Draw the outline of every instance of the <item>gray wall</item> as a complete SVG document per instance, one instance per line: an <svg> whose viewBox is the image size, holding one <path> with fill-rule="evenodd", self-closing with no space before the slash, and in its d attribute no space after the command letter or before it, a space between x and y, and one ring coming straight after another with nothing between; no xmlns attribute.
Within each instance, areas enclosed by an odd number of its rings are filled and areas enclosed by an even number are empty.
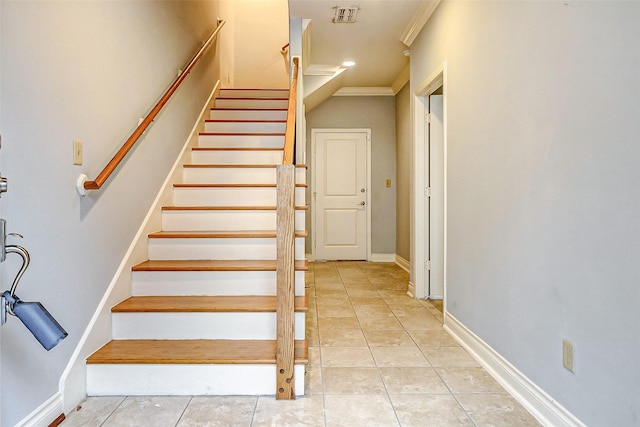
<svg viewBox="0 0 640 427"><path fill-rule="evenodd" d="M307 141L307 163L311 165L311 130L318 128L371 128L371 147L372 171L371 186L371 244L373 253L395 253L395 220L396 187L395 178L396 174L395 157L395 97L387 96L381 97L332 97L306 115ZM307 230L312 230L310 221L312 213L307 214ZM311 254L311 235L307 240L307 252ZM385 184L386 179L392 179L392 188L386 188ZM309 170L308 182L311 186L313 173ZM311 200L309 194L306 199Z"/></svg>
<svg viewBox="0 0 640 427"><path fill-rule="evenodd" d="M13 426L57 392L60 376L168 172L174 162L218 77L215 47L206 56L141 141L102 190L80 200L74 188L79 173L87 172L92 180L166 88L216 24L217 2L134 1L102 2L72 1L1 1L1 7L2 149L0 169L9 179L9 192L1 198L2 216L7 219L9 231L25 235L20 241L31 253L32 261L17 290L21 299L41 301L70 334L67 339L47 353L15 317L2 327L2 426ZM19 265L12 255L2 266L2 289L8 288ZM72 166L72 140L84 141L84 166Z"/></svg>
<svg viewBox="0 0 640 427"><path fill-rule="evenodd" d="M410 262L410 209L411 151L412 136L410 110L410 85L406 84L396 95L396 198L396 254Z"/></svg>
<svg viewBox="0 0 640 427"><path fill-rule="evenodd" d="M411 48L411 84L413 92L442 62L447 61L448 158L447 163L447 311L586 424L592 426L637 426L640 419L640 398L638 358L640 351L640 276L637 269L640 256L640 209L639 184L640 86L640 2L453 2L443 1ZM575 343L575 374L561 367L561 345L564 337Z"/></svg>

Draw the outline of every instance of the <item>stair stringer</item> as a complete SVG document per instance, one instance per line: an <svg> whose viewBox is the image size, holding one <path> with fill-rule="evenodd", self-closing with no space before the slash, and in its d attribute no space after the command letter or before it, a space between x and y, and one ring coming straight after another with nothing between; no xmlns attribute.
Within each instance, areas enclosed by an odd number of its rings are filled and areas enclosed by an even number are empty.
<svg viewBox="0 0 640 427"><path fill-rule="evenodd" d="M205 120L209 118L210 110L213 106L219 93L221 85L219 79L214 86L176 160L130 245L85 330L59 380L59 392L62 396L62 404L64 413L70 412L87 394L87 366L85 362L88 357L112 338L112 328L111 307L132 295L132 279L131 268L147 258L148 247L147 242L147 235L161 227L161 207L171 203L173 195L173 183L179 182L182 174L182 165L190 159L191 153L191 148L197 146L200 132L204 132Z"/></svg>

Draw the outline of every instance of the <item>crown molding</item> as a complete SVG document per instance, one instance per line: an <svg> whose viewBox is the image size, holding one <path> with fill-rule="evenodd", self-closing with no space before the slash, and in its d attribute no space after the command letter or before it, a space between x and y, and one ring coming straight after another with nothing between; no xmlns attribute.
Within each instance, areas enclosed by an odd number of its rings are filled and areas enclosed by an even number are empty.
<svg viewBox="0 0 640 427"><path fill-rule="evenodd" d="M400 40L407 46L411 46L411 45L419 33L432 15L441 0L433 0L422 3L422 4L405 30Z"/></svg>
<svg viewBox="0 0 640 427"><path fill-rule="evenodd" d="M395 96L407 83L410 79L410 64L405 67L405 68L397 77L395 81L392 83L391 88Z"/></svg>

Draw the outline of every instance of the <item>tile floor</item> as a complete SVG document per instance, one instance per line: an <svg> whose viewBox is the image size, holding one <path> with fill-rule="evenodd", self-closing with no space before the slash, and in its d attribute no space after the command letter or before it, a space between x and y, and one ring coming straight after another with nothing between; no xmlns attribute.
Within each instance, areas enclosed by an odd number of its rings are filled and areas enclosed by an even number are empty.
<svg viewBox="0 0 640 427"><path fill-rule="evenodd" d="M253 426L536 426L540 424L521 406L442 329L442 309L440 303L410 299L406 294L407 273L391 263L328 262L312 264L306 277L310 308L307 318L310 363L308 367L306 397L291 401L276 401L273 396L247 397L190 396L130 397L89 397L62 423L61 427L84 426Z"/></svg>

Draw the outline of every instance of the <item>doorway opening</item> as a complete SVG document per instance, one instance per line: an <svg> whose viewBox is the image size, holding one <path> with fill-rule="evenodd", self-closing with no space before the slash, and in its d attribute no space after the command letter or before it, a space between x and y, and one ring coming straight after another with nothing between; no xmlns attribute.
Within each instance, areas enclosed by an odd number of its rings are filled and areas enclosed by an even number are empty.
<svg viewBox="0 0 640 427"><path fill-rule="evenodd" d="M412 180L413 184L412 202L412 251L411 270L412 283L416 298L423 299L444 300L446 293L446 165L447 133L446 108L446 64L441 64L414 92L413 104L414 109L413 168Z"/></svg>

